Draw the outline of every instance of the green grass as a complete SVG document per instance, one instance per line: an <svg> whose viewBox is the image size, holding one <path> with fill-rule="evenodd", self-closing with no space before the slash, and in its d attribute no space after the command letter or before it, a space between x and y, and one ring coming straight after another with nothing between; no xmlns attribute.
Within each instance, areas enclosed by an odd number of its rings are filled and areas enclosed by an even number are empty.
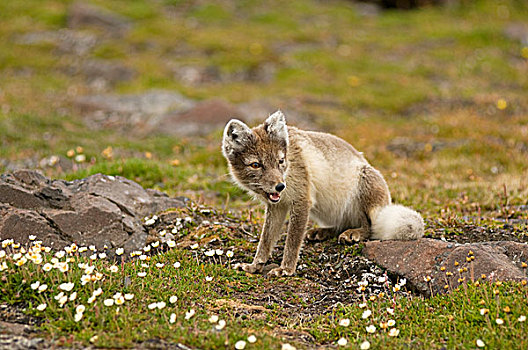
<svg viewBox="0 0 528 350"><path fill-rule="evenodd" d="M493 283L476 281L447 295L438 295L429 299L403 296L387 289L377 297L365 298L364 304L337 305L325 315L313 315L304 321L289 315L277 304L258 314L236 312L236 308L249 307L237 296L246 292L259 296L258 286L267 284L266 278L233 271L230 259L225 254L219 255L210 263L202 263L204 249L190 250L173 249L151 256L137 254L131 261L113 264L93 251L81 254L78 246L63 256L46 253L39 244L33 244L24 255L20 246L4 242L0 263L3 270L0 282L1 302L26 305L27 312L43 319L41 329L54 339L70 335L77 342L106 347L124 347L154 339L175 343L180 342L188 346L212 348L229 347L253 334L259 339L247 348L276 348L286 341L275 335L288 328L290 332L309 333L313 338L315 347L335 344L341 338L346 338L351 349L368 340L373 347L408 348L474 348L477 340L482 340L488 348L504 347L521 350L526 347L527 322L522 321L527 311L528 288L518 283ZM284 297L288 305L294 304L305 308L308 304L294 293L285 293ZM218 323L208 320L213 314L226 321L226 328L216 329ZM273 282L275 286L303 282L284 278ZM85 309L79 319L74 318L80 305ZM63 283L73 283L71 290L63 290ZM367 326L375 326L375 331L369 334L366 330ZM87 275L93 279L85 284L81 282ZM38 292L40 285L46 285L48 289ZM68 267L67 271L60 271L60 264ZM349 319L348 326L341 323L342 319ZM93 298L94 292L100 288L100 294ZM124 299L125 294L132 294L131 299ZM37 309L45 303L45 310ZM232 305L223 301L232 299ZM112 305L104 304L112 299ZM60 297L66 298L61 305Z"/></svg>
<svg viewBox="0 0 528 350"><path fill-rule="evenodd" d="M191 252L173 250L164 254L114 265L118 272L110 272L111 263L98 258L94 261L87 256L81 257L77 251L66 257L71 257L68 272L62 272L55 268L48 272L44 271L44 264L51 262L52 254L44 254L42 264L34 264L31 260L25 265L18 267L10 254L1 261L7 261L8 269L3 272L0 288L3 302L27 304L29 313L54 321L44 323L42 329L54 338L74 333L76 341L93 342L96 346L111 347L131 346L136 342L159 338L174 342L182 342L190 346L214 348L222 346L226 341L231 344L246 337L254 324L238 319L227 310L220 313L221 318L227 322L226 328L220 332L207 320L211 315L219 313L211 310L220 294L226 294L226 287L237 280L247 281L247 277L239 276L232 270L220 265L196 263ZM90 273L78 267L78 263L94 266L93 277L99 272L103 275L100 280L81 285L81 277ZM133 294L133 298L120 305L105 306L104 299L117 300L116 293ZM31 284L37 282L48 285L47 291L39 292L32 289ZM74 319L78 305L84 305L86 310L79 322ZM53 297L62 292L69 297L63 306ZM75 283L71 291L62 291L59 286L68 282ZM270 342L269 337L259 336L259 346L266 347ZM167 306L151 309L148 305L164 301ZM89 299L99 287L103 292L90 303ZM188 320L184 317L192 308L197 313ZM39 311L35 308L43 303L47 305L45 310ZM214 280L210 283L205 280L209 276L214 276ZM7 246L8 253L19 251ZM171 304L171 296L176 296L178 300ZM137 275L142 272L147 272L145 278ZM175 262L181 263L180 267L173 267ZM171 323L171 313L177 315ZM160 268L155 264L164 264ZM77 297L70 297L75 292ZM66 261L61 257L60 262Z"/></svg>

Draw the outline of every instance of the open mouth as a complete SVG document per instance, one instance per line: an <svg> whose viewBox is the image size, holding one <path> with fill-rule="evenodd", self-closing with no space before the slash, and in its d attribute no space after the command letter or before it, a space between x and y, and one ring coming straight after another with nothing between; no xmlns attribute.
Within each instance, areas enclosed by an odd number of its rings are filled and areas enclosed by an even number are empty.
<svg viewBox="0 0 528 350"><path fill-rule="evenodd" d="M276 203L280 201L280 194L277 192L273 193L267 193L267 197L271 202Z"/></svg>

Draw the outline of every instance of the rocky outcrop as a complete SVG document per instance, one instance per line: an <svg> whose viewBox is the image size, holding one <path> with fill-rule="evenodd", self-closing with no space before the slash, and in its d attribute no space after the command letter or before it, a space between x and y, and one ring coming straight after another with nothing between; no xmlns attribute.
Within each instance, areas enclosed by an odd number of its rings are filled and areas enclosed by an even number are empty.
<svg viewBox="0 0 528 350"><path fill-rule="evenodd" d="M88 126L95 129L103 129L110 128L124 132L147 133L152 132L157 126L162 118L169 113L180 113L188 110L194 106L194 101L187 98L176 92L161 90L152 90L139 94L129 94L125 95L109 94L90 95L77 98L74 102L76 107L85 120Z"/></svg>
<svg viewBox="0 0 528 350"><path fill-rule="evenodd" d="M194 107L182 113L176 113L165 115L157 127L157 132L180 136L205 135L219 129L222 129L231 118L246 119L241 116L241 112L233 105L221 99L216 98L197 103Z"/></svg>
<svg viewBox="0 0 528 350"><path fill-rule="evenodd" d="M428 295L442 293L456 288L463 283L484 278L490 281L519 281L527 279L526 270L521 264L528 262L528 244L508 241L487 242L464 244L451 243L439 240L424 238L416 241L370 241L365 243L363 254L368 258L387 270L391 274L406 278L411 287L421 294Z"/></svg>
<svg viewBox="0 0 528 350"><path fill-rule="evenodd" d="M118 61L98 59L89 59L81 61L78 60L72 63L69 67L65 69L65 73L72 75L80 75L86 79L90 84L92 86L102 85L104 87L111 86L123 82L132 80L136 75L135 71L125 66Z"/></svg>
<svg viewBox="0 0 528 350"><path fill-rule="evenodd" d="M114 35L123 35L131 26L130 21L124 17L94 5L87 4L78 0L69 7L67 17L67 24L69 28L78 29L88 27L95 27L103 29L107 33Z"/></svg>
<svg viewBox="0 0 528 350"><path fill-rule="evenodd" d="M233 117L244 120L244 116L237 107L223 100L216 98L199 102L195 102L176 92L163 90L151 90L141 94L120 95L112 94L103 94L79 97L74 102L79 112L85 119L88 126L97 129L109 127L124 132L132 132L136 134L157 133L186 137L198 135L205 135L213 131L223 128L227 122Z"/></svg>
<svg viewBox="0 0 528 350"><path fill-rule="evenodd" d="M20 243L27 243L30 235L34 235L45 244L58 249L74 242L80 245L94 245L101 250L105 245L109 248L116 247L124 247L127 252L144 247L147 236L147 229L144 224L144 217L174 207L184 207L186 198L171 198L160 192L149 189L145 190L139 184L122 177L97 174L81 180L69 181L48 179L36 171L21 170L16 172L0 175L0 240L11 238Z"/></svg>

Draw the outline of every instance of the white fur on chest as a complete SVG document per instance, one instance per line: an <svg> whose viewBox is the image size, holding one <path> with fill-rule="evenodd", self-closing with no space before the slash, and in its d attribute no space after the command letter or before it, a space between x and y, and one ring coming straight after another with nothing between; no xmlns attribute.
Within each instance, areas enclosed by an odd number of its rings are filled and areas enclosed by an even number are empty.
<svg viewBox="0 0 528 350"><path fill-rule="evenodd" d="M306 139L302 144L302 154L307 166L309 177L310 198L312 205L309 216L322 227L335 227L339 228L359 226L360 222L358 192L359 171L367 162L358 157L347 149L337 149L329 154L319 149Z"/></svg>

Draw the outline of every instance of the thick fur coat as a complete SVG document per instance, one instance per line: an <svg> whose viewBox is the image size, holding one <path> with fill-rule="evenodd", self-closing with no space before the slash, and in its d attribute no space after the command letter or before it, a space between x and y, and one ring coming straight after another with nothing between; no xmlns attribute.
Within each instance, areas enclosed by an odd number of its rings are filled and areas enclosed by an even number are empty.
<svg viewBox="0 0 528 350"><path fill-rule="evenodd" d="M252 129L239 120L233 119L225 127L222 148L223 155L227 159L231 175L237 184L262 200L266 205L266 218L254 261L250 264L238 264L238 268L253 273L262 271L280 234L287 215L290 215L287 237L281 266L268 273L279 276L294 274L301 246L305 238L312 240L323 240L336 235L341 243L346 243L368 239L393 240L406 240L418 239L423 236L424 226L422 217L415 211L404 206L391 204L390 192L382 175L368 163L361 153L345 141L331 134L301 130L287 125L283 112L277 111L262 124ZM306 232L308 217L320 226Z"/></svg>

